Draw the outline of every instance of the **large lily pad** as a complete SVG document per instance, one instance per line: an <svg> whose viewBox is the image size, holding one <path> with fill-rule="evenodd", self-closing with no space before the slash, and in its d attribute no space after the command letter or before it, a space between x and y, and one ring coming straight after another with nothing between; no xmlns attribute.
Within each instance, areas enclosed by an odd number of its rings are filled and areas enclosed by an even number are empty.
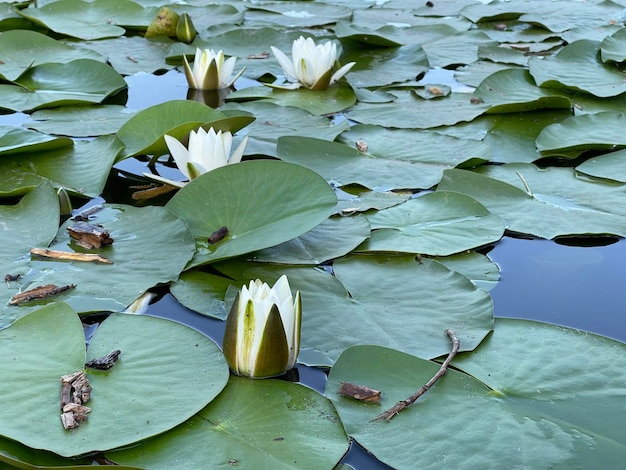
<svg viewBox="0 0 626 470"><path fill-rule="evenodd" d="M235 132L255 120L249 113L241 112L231 112L230 115L220 111L215 110L204 104L193 101L183 100L171 100L145 109L135 114L119 129L117 135L126 146L123 157L151 154L158 156L167 153L168 148L162 135L168 134L182 141L193 130L201 126L206 128L213 127L217 130Z"/></svg>
<svg viewBox="0 0 626 470"><path fill-rule="evenodd" d="M626 183L626 149L621 150L609 153L592 158L577 166L576 170L580 172L594 177L607 179L617 181L621 183Z"/></svg>
<svg viewBox="0 0 626 470"><path fill-rule="evenodd" d="M313 2L298 2L285 1L265 4L253 4L248 6L248 11L246 14L246 21L255 24L278 24L284 27L312 27L335 23L337 21L350 19L352 13L351 9L343 6L322 2L317 3Z"/></svg>
<svg viewBox="0 0 626 470"><path fill-rule="evenodd" d="M393 94L398 98L391 103L380 104L358 103L345 113L349 118L362 124L374 124L386 127L423 129L455 124L470 121L484 113L488 109L489 105L471 100L471 96L463 93L452 93L446 97L438 99L423 99L409 91L394 90Z"/></svg>
<svg viewBox="0 0 626 470"><path fill-rule="evenodd" d="M0 90L0 107L16 111L27 111L48 107L82 105L90 103L98 103L126 87L126 83L122 77L108 65L91 59L79 59L63 64L54 63L38 65L27 70L15 81L15 85L1 85Z"/></svg>
<svg viewBox="0 0 626 470"><path fill-rule="evenodd" d="M418 262L414 256L391 256L351 255L333 262L334 277L317 269L256 263L219 263L214 266L235 281L237 289L257 277L271 284L283 274L287 275L292 289L301 291L303 306L301 346L324 354L327 362L321 365L330 365L344 349L357 344L375 344L393 348L424 358L438 357L450 348L443 331L448 327L457 328L463 337L464 348L471 351L492 328L493 308L489 294L475 287L467 277L451 270L434 260L425 258ZM208 282L203 288L212 290ZM226 311L231 306L226 302Z"/></svg>
<svg viewBox="0 0 626 470"><path fill-rule="evenodd" d="M416 253L439 256L446 256L491 243L500 239L504 232L504 224L501 218L488 211L485 207L474 199L458 193L443 191L439 191L409 200L403 204L380 211L368 216L372 229L372 233L369 239L357 248L357 251L374 252L395 252Z"/></svg>
<svg viewBox="0 0 626 470"><path fill-rule="evenodd" d="M222 466L235 466L245 469L290 469L295 468L332 469L348 449L349 442L332 404L318 393L304 386L279 380L251 380L233 376L224 390L217 398L190 420L166 434L129 449L107 453L107 457L115 462L154 469L169 469L173 467L194 468L218 468Z"/></svg>
<svg viewBox="0 0 626 470"><path fill-rule="evenodd" d="M59 149L26 154L21 153L0 158L0 195L20 195L33 188L44 178L50 180L54 186L61 187L74 194L89 197L97 197L102 193L111 169L116 157L123 147L120 141L113 136L103 136L90 141L84 140L75 142L74 146L64 147Z"/></svg>
<svg viewBox="0 0 626 470"><path fill-rule="evenodd" d="M43 110L34 112L31 117L34 121L26 123L24 127L51 134L78 137L90 137L116 133L120 128L124 124L133 116L133 112L120 105L103 105L95 107L69 107Z"/></svg>
<svg viewBox="0 0 626 470"><path fill-rule="evenodd" d="M205 406L222 390L228 379L228 368L220 351L214 343L197 331L167 320L141 315L113 314L101 324L91 341L86 355L82 323L74 311L65 304L55 303L31 313L0 333L2 356L10 359L0 373L0 387L4 405L0 411L0 433L34 448L49 450L66 457L123 446L163 432L183 422ZM74 431L64 431L60 418L60 376L83 369L85 361L110 353L114 348L122 351L119 362L107 372L87 370L87 376L93 389L88 405L92 410L86 423ZM189 384L185 400L180 400L180 389L177 384Z"/></svg>
<svg viewBox="0 0 626 470"><path fill-rule="evenodd" d="M453 363L472 377L452 369L413 405L388 422L371 420L381 412L413 394L438 370L439 365L379 347L357 346L343 353L331 371L325 394L334 401L348 434L384 462L396 468L438 468L460 462L467 468L496 468L506 461L508 465L530 468L590 468L600 462L607 468L619 467L626 456L626 441L621 430L621 418L626 411L623 394L626 378L624 370L624 344L583 332L529 321L498 319L492 334L472 353L464 354ZM381 406L371 405L340 396L337 392L341 381L362 384L382 391ZM471 423L471 433L458 431L464 424ZM570 354L561 354L565 344ZM395 445L400 439L405 445Z"/></svg>
<svg viewBox="0 0 626 470"><path fill-rule="evenodd" d="M65 301L78 312L90 312L104 310L115 311L124 309L148 289L158 284L175 280L193 255L195 244L186 224L167 209L155 206L140 208L119 204L115 205L103 205L103 209L91 217L89 222L102 225L110 234L114 241L112 245L88 251L106 257L113 264L73 261L30 259L29 250L34 247L47 248L45 241L35 246L32 241L24 237L24 228L19 224L11 225L4 233L8 239L3 243L12 255L8 257L3 269L6 273L23 274L18 280L1 286L3 305L0 310L0 326L6 326L16 319L44 304L57 300ZM28 302L17 305L8 305L8 300L17 292L52 283L58 286L76 285L54 298ZM49 248L62 251L84 251L70 238L67 230L74 222L70 220L59 228L54 243ZM40 226L42 222L37 209L27 205L19 213L24 225ZM43 219L50 225L58 227L58 220ZM58 205L55 193L51 196Z"/></svg>
<svg viewBox="0 0 626 470"><path fill-rule="evenodd" d="M589 180L577 178L574 170L570 168L559 168L541 169L529 164L508 164L497 167L485 167L476 172L454 169L445 171L437 190L454 191L469 195L481 203L504 220L508 230L524 233L549 239L559 236L593 234L613 234L626 236L626 210L622 202L626 192L626 187L601 180Z"/></svg>
<svg viewBox="0 0 626 470"><path fill-rule="evenodd" d="M303 234L323 221L331 214L336 202L336 198L330 186L316 173L300 166L278 161L261 160L240 163L215 169L191 181L170 200L166 207L186 221L196 239L197 253L188 267L196 266L277 245ZM226 238L215 244L208 244L208 237L223 226L229 230Z"/></svg>
<svg viewBox="0 0 626 470"><path fill-rule="evenodd" d="M14 81L25 71L34 66L46 63L66 63L78 59L92 59L104 62L104 58L96 52L77 48L64 44L38 32L26 30L8 30L0 33L0 48L3 52L3 59L0 65L0 76L9 81Z"/></svg>
<svg viewBox="0 0 626 470"><path fill-rule="evenodd" d="M533 57L529 62L529 70L538 85L547 88L563 88L586 92L598 97L613 97L626 92L626 84L622 73L610 65L602 63L599 58L600 43L592 40L579 40L565 47L554 57L540 58ZM573 69L577 73L572 73Z"/></svg>
<svg viewBox="0 0 626 470"><path fill-rule="evenodd" d="M37 132L30 131L11 126L0 126L0 155L9 155L23 153L31 153L46 150L52 150L73 145L73 141L68 138L64 138L54 137Z"/></svg>
<svg viewBox="0 0 626 470"><path fill-rule="evenodd" d="M21 14L32 21L45 26L57 33L86 40L97 39L121 36L125 33L124 27L141 27L145 29L158 12L158 7L145 7L129 0L95 0L91 2L80 0L61 0L38 8L29 8L20 10Z"/></svg>
<svg viewBox="0 0 626 470"><path fill-rule="evenodd" d="M230 102L225 104L221 109L225 111L246 111L252 113L256 119L246 130L249 140L244 154L255 155L277 156L277 140L281 137L287 135L294 135L310 137L332 141L343 131L349 127L349 123L345 121L336 123L324 116L316 116L303 109L290 106L282 106L277 103L268 102L264 100L251 101L253 102L238 103Z"/></svg>
<svg viewBox="0 0 626 470"><path fill-rule="evenodd" d="M601 112L601 113L573 116L561 122L546 126L538 136L536 142L537 147L543 155L558 155L575 157L588 150L609 150L626 147L626 136L624 132L626 124L626 117L620 112Z"/></svg>

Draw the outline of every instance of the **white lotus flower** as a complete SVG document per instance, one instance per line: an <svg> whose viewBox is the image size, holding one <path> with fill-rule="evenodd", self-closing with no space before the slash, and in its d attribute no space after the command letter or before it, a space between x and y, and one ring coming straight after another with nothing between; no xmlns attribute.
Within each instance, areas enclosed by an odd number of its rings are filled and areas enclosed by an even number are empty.
<svg viewBox="0 0 626 470"><path fill-rule="evenodd" d="M283 274L272 288L258 280L249 282L249 287L243 286L234 302L226 321L226 327L222 345L225 357L231 369L235 374L254 378L262 378L280 375L294 367L300 349L301 307L300 292L296 293L294 301L287 278Z"/></svg>
<svg viewBox="0 0 626 470"><path fill-rule="evenodd" d="M237 58L233 56L225 60L223 50L216 51L209 49L202 50L197 47L192 69L185 55L183 55L185 74L190 88L204 90L215 90L229 88L243 72L245 68L240 71L235 77L231 79Z"/></svg>
<svg viewBox="0 0 626 470"><path fill-rule="evenodd" d="M324 90L341 78L351 69L355 62L346 64L333 73L333 69L337 59L337 45L331 41L317 45L312 38L305 38L301 36L292 43L292 61L281 51L271 45L271 50L281 66L288 80L295 83L283 88L297 89L301 86L316 90Z"/></svg>
<svg viewBox="0 0 626 470"><path fill-rule="evenodd" d="M168 148L179 170L190 180L194 179L203 174L215 169L226 165L240 162L248 140L247 135L231 156L230 154L232 143L232 134L228 132L216 131L211 127L208 132L201 127L196 131L191 131L189 137L189 144L188 148L175 138L168 135L164 136ZM153 174L143 173L148 177L175 187L183 187L186 183L170 180Z"/></svg>

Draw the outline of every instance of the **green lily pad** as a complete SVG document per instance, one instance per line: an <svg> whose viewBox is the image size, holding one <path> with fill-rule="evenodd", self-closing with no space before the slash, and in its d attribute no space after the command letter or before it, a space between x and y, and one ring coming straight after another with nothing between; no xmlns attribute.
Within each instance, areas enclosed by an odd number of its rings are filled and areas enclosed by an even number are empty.
<svg viewBox="0 0 626 470"><path fill-rule="evenodd" d="M119 130L117 135L126 147L123 158L138 155L152 154L156 156L168 153L168 148L162 135L168 134L180 140L184 139L191 131L201 126L207 129L212 126L217 130L236 132L254 120L248 113L240 112L231 112L232 116L220 111L215 110L201 103L185 100L173 100L152 106L136 113Z"/></svg>
<svg viewBox="0 0 626 470"><path fill-rule="evenodd" d="M30 117L35 121L26 123L24 127L51 134L78 137L90 137L116 133L122 125L132 117L134 113L123 106L117 105L104 105L91 107L68 107L36 111Z"/></svg>
<svg viewBox="0 0 626 470"><path fill-rule="evenodd" d="M354 87L378 87L415 80L418 75L427 71L429 66L425 51L418 45L408 45L400 47L390 48L353 49L346 52L342 57L343 63L357 62L346 76L347 81Z"/></svg>
<svg viewBox="0 0 626 470"><path fill-rule="evenodd" d="M123 310L148 289L158 284L166 283L176 279L193 255L195 244L187 226L183 221L166 209L154 206L139 208L120 204L107 206L89 218L90 224L101 224L114 240L112 245L92 250L81 249L70 237L66 228L75 223L70 219L58 229L54 243L50 245L44 240L36 244L23 235L24 229L19 223L11 227L10 233L5 231L7 248L12 255L7 258L2 268L4 272L23 275L16 281L0 286L0 294L4 300L0 313L0 327L6 326L16 319L45 304L58 300L65 301L78 312L109 311ZM112 264L31 258L29 252L32 247L57 250L95 253L108 259ZM61 286L76 285L53 298L12 305L8 305L8 300L19 292L47 284ZM37 209L26 206L18 212L25 224L39 225L43 223ZM56 220L43 219L50 225L58 228L58 215ZM56 194L46 194L46 198L54 197L54 203L58 205Z"/></svg>
<svg viewBox="0 0 626 470"><path fill-rule="evenodd" d="M346 348L359 344L375 344L396 349L425 358L437 357L449 351L449 344L443 332L446 328L457 328L463 349L472 350L492 328L493 308L491 299L486 292L474 286L467 277L451 270L434 260L425 258L418 261L412 256L350 255L333 262L333 276L312 267L308 268L269 264L225 262L213 265L221 272L233 279L237 290L249 280L259 278L270 284L283 274L287 276L292 289L300 291L303 305L301 346L321 353L329 359L328 367ZM204 289L210 289L210 284L205 284ZM227 301L226 310L231 307Z"/></svg>
<svg viewBox="0 0 626 470"><path fill-rule="evenodd" d="M342 215L349 215L354 213L365 212L373 209L380 210L400 204L410 198L412 194L409 192L373 191L365 190L359 186L356 190L352 188L345 187L340 189L336 189L336 193L338 198L338 203L336 213ZM351 190L350 193L342 190Z"/></svg>
<svg viewBox="0 0 626 470"><path fill-rule="evenodd" d="M0 107L16 111L26 111L49 107L80 105L88 103L97 103L125 88L127 84L122 77L108 65L89 59L79 59L63 64L54 63L38 65L27 70L15 81L15 85L0 85Z"/></svg>
<svg viewBox="0 0 626 470"><path fill-rule="evenodd" d="M621 150L594 157L577 166L576 171L598 178L602 178L615 181L622 183L626 183L626 149Z"/></svg>
<svg viewBox="0 0 626 470"><path fill-rule="evenodd" d="M613 234L622 236L626 235L626 210L621 202L625 196L626 187L601 180L587 180L576 177L575 171L571 168L557 168L541 169L529 164L508 164L497 167L493 166L481 168L475 172L455 169L445 171L438 190L459 192L471 196L504 220L508 230L550 239L558 236L594 234Z"/></svg>
<svg viewBox="0 0 626 470"><path fill-rule="evenodd" d="M160 70L168 70L173 68L173 64L168 63L166 59L172 46L180 44L176 41L165 36L147 38L143 36L122 36L119 37L89 41L81 41L75 46L88 50L92 50L106 57L111 66L119 73L123 75L133 75L139 73L150 73Z"/></svg>
<svg viewBox="0 0 626 470"><path fill-rule="evenodd" d="M603 27L623 14L623 6L615 2L583 2L575 8L571 8L571 4L565 0L551 2L536 2L533 8L519 18L520 21L537 25L554 32L563 32L576 27Z"/></svg>
<svg viewBox="0 0 626 470"><path fill-rule="evenodd" d="M141 28L146 29L158 12L158 7L145 7L129 0L95 0L91 2L80 0L61 0L38 8L29 8L20 10L20 14L34 22L43 25L57 33L85 40L98 39L121 36L125 33L124 27Z"/></svg>
<svg viewBox="0 0 626 470"><path fill-rule="evenodd" d="M9 30L0 33L0 48L3 52L3 58L0 64L0 77L10 81L14 81L27 70L31 67L45 63L65 63L80 59L91 59L104 62L104 57L97 53L64 44L38 32L26 30Z"/></svg>
<svg viewBox="0 0 626 470"><path fill-rule="evenodd" d="M601 58L603 62L607 62L611 61L616 62L622 62L626 61L626 29L621 28L603 40L600 45Z"/></svg>
<svg viewBox="0 0 626 470"><path fill-rule="evenodd" d="M263 86L264 87L257 87L247 88L228 94L227 101L236 101L259 100L274 103L285 107L290 106L303 109L315 115L322 115L340 112L353 105L356 101L355 95L351 88L339 86L332 86L325 90L310 90L306 88L302 88L295 90L281 90Z"/></svg>
<svg viewBox="0 0 626 470"><path fill-rule="evenodd" d="M386 127L423 129L455 124L462 122L470 121L484 113L490 106L483 103L472 102L470 95L459 93L452 93L448 96L440 99L425 100L408 91L394 90L392 94L397 97L396 102L380 104L358 103L345 113L348 118L363 124L374 124Z"/></svg>
<svg viewBox="0 0 626 470"><path fill-rule="evenodd" d="M504 232L504 223L499 217L491 213L482 205L470 197L454 192L439 191L409 200L403 204L380 211L368 216L372 229L372 233L369 239L356 249L360 252L395 252L416 253L439 256L447 256L494 242L500 239Z"/></svg>
<svg viewBox="0 0 626 470"><path fill-rule="evenodd" d="M318 393L304 386L279 380L252 380L233 376L222 393L205 408L187 422L167 433L133 448L107 453L107 457L117 463L134 465L155 469L168 469L178 466L185 468L215 468L235 465L239 468L250 469L268 468L285 470L293 468L332 469L348 449L349 443L342 426L330 402Z"/></svg>
<svg viewBox="0 0 626 470"><path fill-rule="evenodd" d="M346 7L329 3L299 2L284 1L265 4L253 4L247 6L246 18L246 22L254 24L277 24L282 27L299 28L319 26L330 24L343 20L349 20L352 14L352 10Z"/></svg>
<svg viewBox="0 0 626 470"><path fill-rule="evenodd" d="M274 246L303 234L323 221L331 214L336 203L336 197L326 181L317 174L303 167L279 161L259 160L224 166L204 174L185 185L165 206L186 221L196 239L197 253L188 268ZM228 228L228 237L215 244L208 244L208 237L223 226Z"/></svg>
<svg viewBox="0 0 626 470"><path fill-rule="evenodd" d="M406 130L388 130L371 126L357 126L341 136L343 141L365 144L368 148L363 152L359 151L353 146L306 137L281 137L278 142L277 154L280 159L308 167L339 186L355 183L372 189L415 188L430 188L438 182L445 168L451 168L473 157L479 158L490 150L481 142L463 142L455 138ZM441 149L447 145L450 150L457 149L449 154ZM451 161L445 161L447 156Z"/></svg>
<svg viewBox="0 0 626 470"><path fill-rule="evenodd" d="M282 244L252 253L249 258L259 262L267 262L283 264L298 264L302 265L311 264L316 265L347 254L354 249L370 236L370 225L366 217L358 215L353 217L333 217L328 219L304 234Z"/></svg>
<svg viewBox="0 0 626 470"><path fill-rule="evenodd" d="M575 157L589 150L609 150L626 147L626 136L624 132L626 124L626 117L620 112L603 112L595 114L589 114L578 116L573 116L561 122L546 126L538 136L536 142L538 150L544 155L558 155Z"/></svg>
<svg viewBox="0 0 626 470"><path fill-rule="evenodd" d="M357 41L371 46L392 47L398 47L404 45L404 42L400 42L395 39L396 33L396 28L392 25L383 25L378 28L372 28L370 23L342 22L338 22L335 28L335 35L340 39ZM376 9L375 14L385 14L384 11ZM390 34L385 34L385 32L390 32ZM363 25L368 24L368 26Z"/></svg>
<svg viewBox="0 0 626 470"><path fill-rule="evenodd" d="M599 58L600 42L590 40L580 40L566 46L553 57L538 58L534 57L529 60L529 70L535 81L539 86L547 88L565 89L586 92L598 97L613 97L626 92L626 84L622 73L611 65L602 63ZM572 73L573 69L577 73Z"/></svg>
<svg viewBox="0 0 626 470"><path fill-rule="evenodd" d="M445 266L449 269L460 273L467 277L475 286L484 290L489 291L495 287L499 280L499 267L485 255L472 251L467 252L443 257L435 257L434 259Z"/></svg>
<svg viewBox="0 0 626 470"><path fill-rule="evenodd" d="M122 144L113 136L104 136L90 141L84 140L75 142L73 146L58 149L27 154L18 154L0 158L0 195L9 196L21 195L39 184L41 180L45 178L51 181L55 187L62 188L76 195L91 197L97 197L102 193L111 169L116 157L122 149Z"/></svg>
<svg viewBox="0 0 626 470"><path fill-rule="evenodd" d="M521 69L507 69L496 72L485 79L475 91L474 96L492 106L487 113L500 113L523 112L538 109L571 109L573 102L566 96L560 95L553 90L537 87L528 71Z"/></svg>
<svg viewBox="0 0 626 470"><path fill-rule="evenodd" d="M313 137L330 141L334 140L338 135L349 127L349 123L345 121L336 123L324 116L316 116L303 109L289 106L284 106L263 100L242 103L228 102L221 109L226 112L245 111L252 113L256 118L254 122L245 129L249 138L245 151L245 155L263 155L277 157L277 141L281 136L290 135Z"/></svg>
<svg viewBox="0 0 626 470"><path fill-rule="evenodd" d="M3 356L13 358L1 372L3 401L1 434L34 448L49 450L64 456L71 456L128 445L172 428L189 418L213 399L226 384L230 372L218 347L202 334L190 328L167 320L141 315L113 314L101 324L92 339L86 355L82 322L74 311L65 304L55 303L31 313L1 332ZM63 430L60 417L60 376L84 369L84 361L110 353L114 348L122 351L119 362L106 372L87 369L87 377L93 390L91 399L87 404L91 409L87 422L74 431ZM186 392L187 400L180 400L180 390L171 384L187 383L192 389ZM22 387L28 387L29 393L25 395Z"/></svg>
<svg viewBox="0 0 626 470"><path fill-rule="evenodd" d="M22 129L12 126L0 126L0 156L7 155L13 155L23 153L31 153L48 150L53 150L74 145L70 138L54 137L36 132Z"/></svg>
<svg viewBox="0 0 626 470"><path fill-rule="evenodd" d="M461 461L468 468L499 467L504 460L508 465L532 468L591 468L600 461L608 468L619 467L626 456L626 442L621 431L621 416L626 412L622 391L626 378L624 370L624 344L584 332L529 321L497 319L493 333L473 352L459 355L452 364L470 375L451 370L414 404L388 422L371 420L400 400L408 398L430 379L439 368L439 364L421 360L389 349L370 346L356 346L344 352L331 370L325 393L335 404L348 434L384 462L396 468L435 468ZM340 396L338 392L341 381L362 384L383 392L380 406L368 404ZM472 422L472 433L456 432L461 424ZM394 446L398 441L420 443L420 445ZM562 355L563 345L567 345L570 354ZM494 433L494 423L499 423L498 432Z"/></svg>

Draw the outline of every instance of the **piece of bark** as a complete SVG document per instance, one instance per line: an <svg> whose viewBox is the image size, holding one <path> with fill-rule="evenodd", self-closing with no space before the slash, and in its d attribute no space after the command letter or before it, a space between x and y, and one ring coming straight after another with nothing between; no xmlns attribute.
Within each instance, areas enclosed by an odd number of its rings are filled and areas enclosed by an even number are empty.
<svg viewBox="0 0 626 470"><path fill-rule="evenodd" d="M76 240L79 245L87 249L100 248L103 246L111 245L114 241L110 236L109 232L100 225L96 224L91 224L87 222L78 222L67 228L70 237Z"/></svg>
<svg viewBox="0 0 626 470"><path fill-rule="evenodd" d="M381 396L381 392L363 385L355 384L347 382L341 382L339 393L344 396L368 403L380 403Z"/></svg>
<svg viewBox="0 0 626 470"><path fill-rule="evenodd" d="M110 353L106 355L101 357L95 358L85 363L85 367L101 370L107 370L113 367L116 363L119 358L121 351L119 350L115 350Z"/></svg>
<svg viewBox="0 0 626 470"><path fill-rule="evenodd" d="M48 284L46 285L37 287L14 295L9 301L9 305L17 305L21 303L53 297L65 291L77 286L74 284L63 286L57 286L53 284Z"/></svg>
<svg viewBox="0 0 626 470"><path fill-rule="evenodd" d="M222 240L227 236L229 231L227 227L226 226L222 226L208 237L208 244L215 244Z"/></svg>
<svg viewBox="0 0 626 470"><path fill-rule="evenodd" d="M32 248L30 251L31 254L42 257L63 260L90 262L98 262L106 264L113 264L110 260L97 254L92 254L72 252L68 252L48 249Z"/></svg>

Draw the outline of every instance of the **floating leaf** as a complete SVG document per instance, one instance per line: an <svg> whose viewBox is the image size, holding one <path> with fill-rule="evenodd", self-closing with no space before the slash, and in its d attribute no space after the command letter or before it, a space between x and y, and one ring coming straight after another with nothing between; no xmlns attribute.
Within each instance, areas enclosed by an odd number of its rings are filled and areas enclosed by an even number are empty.
<svg viewBox="0 0 626 470"><path fill-rule="evenodd" d="M331 214L336 202L336 197L327 183L317 174L303 167L278 161L261 160L220 167L191 181L170 200L166 207L186 221L196 239L197 253L188 268L262 249L279 244L303 234L323 221ZM207 240L212 233L223 226L228 228L228 237L215 244L209 244Z"/></svg>
<svg viewBox="0 0 626 470"><path fill-rule="evenodd" d="M600 42L589 40L580 40L566 46L553 57L539 58L534 56L529 62L529 70L535 81L541 87L561 89L567 89L586 92L598 97L613 97L626 92L626 85L623 74L612 66L601 62L599 56Z"/></svg>
<svg viewBox="0 0 626 470"><path fill-rule="evenodd" d="M89 103L97 103L125 88L127 84L122 77L108 65L89 59L79 59L63 64L42 64L29 69L25 72L15 81L15 85L0 85L0 107L16 111L28 111L48 107L82 105Z"/></svg>
<svg viewBox="0 0 626 470"><path fill-rule="evenodd" d="M572 466L593 467L599 460L609 468L619 467L626 456L626 442L621 431L621 417L626 410L622 390L626 379L624 368L625 344L583 332L529 321L497 319L494 331L474 352L463 354L453 362L454 366L471 375L451 370L413 405L388 422L371 420L381 412L413 394L435 374L440 365L383 348L370 346L356 346L345 351L332 368L325 393L335 404L348 434L384 462L396 468L423 467L432 468L461 461L471 468L497 467L504 461L513 466L567 468ZM341 382L359 383L382 391L381 406L373 406L342 397L337 392ZM461 423L471 423L472 433L456 432ZM398 441L420 443L420 445L395 446ZM571 354L561 354L565 344ZM496 421L500 426L495 435L493 425Z"/></svg>
<svg viewBox="0 0 626 470"><path fill-rule="evenodd" d="M12 126L0 126L0 155L13 155L21 153L32 153L45 150L52 150L73 145L73 140L66 138L53 137L37 132L25 130Z"/></svg>
<svg viewBox="0 0 626 470"><path fill-rule="evenodd" d="M155 206L140 208L118 204L105 206L90 218L90 223L103 225L113 239L113 244L88 251L109 259L113 264L91 263L76 261L30 259L29 250L35 246L23 237L24 229L18 224L12 225L5 233L8 238L5 244L13 255L7 258L8 263L3 268L7 273L22 272L22 276L16 281L0 287L4 305L0 310L0 326L6 326L19 317L46 303L56 300L65 301L78 312L109 311L123 310L148 289L160 283L166 283L176 279L193 255L195 244L187 226L183 221L166 209ZM76 285L76 287L50 299L13 306L6 303L10 297L18 292L47 284L53 284L59 286ZM48 247L43 243L36 247L64 251L86 252L69 235L67 230L74 222L70 219L58 229L54 243ZM26 207L19 212L25 224L42 225L42 219L36 210ZM58 227L58 214L55 221L46 219L48 224ZM56 193L47 198L53 197L58 206Z"/></svg>
<svg viewBox="0 0 626 470"><path fill-rule="evenodd" d="M43 6L39 8L29 8L20 10L20 14L34 22L45 26L57 33L85 40L98 39L121 36L125 33L124 27L138 27L145 29L158 12L158 7L145 7L129 0L96 0L89 2L78 0L61 0Z"/></svg>
<svg viewBox="0 0 626 470"><path fill-rule="evenodd" d="M626 149L612 152L589 159L576 167L577 171L594 177L607 179L617 181L621 183L626 183Z"/></svg>
<svg viewBox="0 0 626 470"><path fill-rule="evenodd" d="M626 235L626 212L622 202L626 189L623 185L616 185L598 180L591 181L577 178L572 168L557 168L541 169L529 164L508 164L497 167L485 167L476 172L454 169L445 171L437 190L454 191L469 195L480 202L493 213L498 215L504 220L508 230L551 239L558 236L593 234L614 234L622 236Z"/></svg>
<svg viewBox="0 0 626 470"><path fill-rule="evenodd" d="M400 252L442 256L450 255L491 243L500 239L504 232L504 225L500 217L493 214L474 199L454 192L439 191L409 200L403 204L380 211L368 216L372 229L372 233L369 239L356 249L360 252Z"/></svg>
<svg viewBox="0 0 626 470"><path fill-rule="evenodd" d="M65 63L80 59L91 59L104 62L104 57L95 52L74 47L60 42L38 32L18 29L0 32L0 48L3 52L3 59L0 65L0 76L9 81L14 81L24 72L34 66L46 63Z"/></svg>
<svg viewBox="0 0 626 470"><path fill-rule="evenodd" d="M167 320L141 315L113 314L100 325L90 342L87 359L99 357L116 349L122 350L120 360L108 371L87 370L87 377L93 390L91 399L87 404L91 409L86 423L74 431L64 431L60 417L60 376L83 369L86 358L83 326L75 312L65 304L55 303L31 313L0 333L2 356L12 358L0 372L2 393L4 405L0 411L0 433L36 449L46 449L64 456L71 456L123 446L166 431L186 420L210 402L225 386L229 376L228 368L218 347L202 334L188 327ZM185 400L180 399L180 386L188 386Z"/></svg>
<svg viewBox="0 0 626 470"><path fill-rule="evenodd" d="M34 122L25 123L24 127L51 134L78 137L90 137L116 133L122 125L133 116L133 112L120 105L104 105L95 107L68 107L43 110L32 113L31 118Z"/></svg>
<svg viewBox="0 0 626 470"><path fill-rule="evenodd" d="M269 468L280 469L293 468L295 461L298 468L332 469L347 450L349 442L334 409L329 401L318 393L304 386L279 380L252 380L233 376L224 390L214 401L187 422L167 433L133 448L107 453L108 458L118 463L158 469L169 469L176 466L187 467L215 468L226 465L247 469Z"/></svg>

